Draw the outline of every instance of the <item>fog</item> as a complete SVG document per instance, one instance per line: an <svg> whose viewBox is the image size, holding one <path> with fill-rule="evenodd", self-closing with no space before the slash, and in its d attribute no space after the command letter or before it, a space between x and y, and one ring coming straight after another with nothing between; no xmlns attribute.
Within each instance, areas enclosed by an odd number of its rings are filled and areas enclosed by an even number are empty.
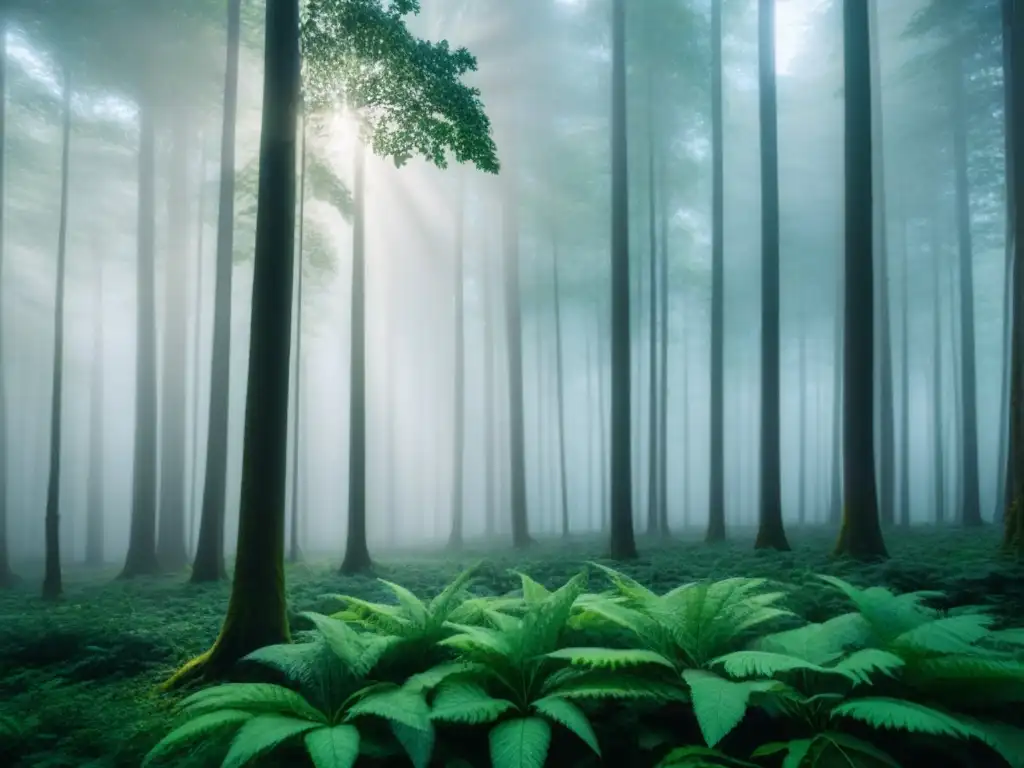
<svg viewBox="0 0 1024 768"><path fill-rule="evenodd" d="M600 531L605 499L609 370L606 306L610 289L609 41L607 4L600 0L535 0L506 27L493 1L424 0L416 32L470 48L480 65L473 77L492 122L503 170L515 168L521 182L519 219L528 510L533 535L556 535L560 529L558 398L553 260L557 251L560 280L566 479L572 532ZM368 521L370 550L446 541L451 525L455 388L455 262L460 185L464 185L465 407L464 505L466 538L483 536L486 508L495 504L499 534L508 532L508 404L501 253L500 178L454 165L443 171L415 158L402 167L371 157L366 167ZM644 530L649 502L650 288L648 116L654 113L669 132L656 159L668 198L667 502L670 529L702 531L708 518L711 250L710 68L706 2L630 1L628 35L635 525ZM92 444L90 393L101 368L105 559L119 562L127 546L132 500L135 397L138 108L112 72L73 72L60 494L62 548L67 562L82 560ZM947 499L956 495L963 458L959 409L959 278L951 142L941 78L928 65L934 39L906 32L920 2L882 2L878 21L896 440L901 439L901 379L908 377L909 463L895 477L909 484L911 520L922 524L935 518L933 447L941 429ZM843 252L843 131L841 11L827 0L778 0L777 40L782 261L782 471L786 523L827 521L832 480L837 316ZM8 403L8 529L14 562L41 559L48 473L61 156L62 51L16 19L8 34L2 341ZM335 554L344 549L348 482L352 236L349 206L357 134L351 119L337 114L312 117L306 125L308 152L341 186L307 183L304 216L302 342L298 373L298 477L301 537L307 550ZM157 339L163 339L169 263L187 260L186 410L169 416L187 425L185 489L189 552L194 545L204 478L210 393L221 113L225 52L222 2L154 61L180 63L179 78L194 80L187 99L158 104ZM756 2L734 0L725 13L725 423L727 516L732 524L754 524L757 515L760 376L760 222ZM981 505L987 520L998 505L1005 286L1002 113L990 111L981 80L971 103L968 135ZM234 548L241 472L262 86L262 11L246 2L239 94L226 543ZM188 229L173 232L167 207L174 159L168 125L188 121ZM139 46L167 46L157 12L134 31ZM488 494L488 418L494 418L495 498ZM942 379L933 379L935 316L941 319ZM933 236L940 247L941 305L935 304ZM493 404L486 394L488 349L494 353ZM681 5L691 6L701 25L680 27ZM944 393L941 424L932 417L936 386Z"/></svg>

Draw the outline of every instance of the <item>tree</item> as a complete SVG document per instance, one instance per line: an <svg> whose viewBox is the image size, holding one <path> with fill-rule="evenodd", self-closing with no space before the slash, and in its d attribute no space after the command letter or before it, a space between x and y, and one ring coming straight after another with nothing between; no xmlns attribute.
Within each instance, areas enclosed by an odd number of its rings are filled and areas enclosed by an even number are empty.
<svg viewBox="0 0 1024 768"><path fill-rule="evenodd" d="M214 299L213 333L206 463L199 536L191 577L193 584L224 579L224 529L227 471L231 328L231 311L234 235L235 169L235 138L238 91L238 68L241 31L241 0L227 0L227 33L222 126L220 148L220 165Z"/></svg>
<svg viewBox="0 0 1024 768"><path fill-rule="evenodd" d="M843 0L845 124L845 234L843 462L844 471L843 486L845 497L841 527L835 550L836 554L867 560L887 557L879 520L874 454L873 392L874 388L873 344L874 298L872 183L871 63L868 9L862 0Z"/></svg>
<svg viewBox="0 0 1024 768"><path fill-rule="evenodd" d="M629 250L628 153L626 117L625 0L612 0L611 155L612 188L611 193L611 448L610 494L611 512L610 546L612 558L619 560L637 557L633 524L631 448L630 317Z"/></svg>
<svg viewBox="0 0 1024 768"><path fill-rule="evenodd" d="M90 392L89 431L89 453L85 560L88 566L101 566L104 562L104 539L105 535L104 516L104 383L103 263L97 252L95 269L93 347Z"/></svg>
<svg viewBox="0 0 1024 768"><path fill-rule="evenodd" d="M461 547L463 538L464 486L465 436L465 316L464 262L465 196L466 181L465 175L460 173L458 180L458 189L455 231L454 257L455 261L453 293L454 302L454 337L455 341L453 403L453 440L451 510L452 526L448 544L455 549Z"/></svg>
<svg viewBox="0 0 1024 768"><path fill-rule="evenodd" d="M289 562L296 563L301 559L299 525L300 506L299 502L300 474L300 452L303 402L302 393L305 380L302 352L303 314L303 285L305 216L307 154L307 127L304 109L301 119L301 135L298 204L298 240L295 256L296 261L295 336L295 381L294 409L292 425L292 472Z"/></svg>
<svg viewBox="0 0 1024 768"><path fill-rule="evenodd" d="M780 269L777 112L775 65L775 0L759 0L759 73L761 189L762 212L761 359L760 478L760 516L755 548L789 549L783 526L781 495L780 418L779 311Z"/></svg>
<svg viewBox="0 0 1024 768"><path fill-rule="evenodd" d="M712 259L710 403L710 473L709 518L706 541L711 542L723 541L726 537L724 447L724 246L723 84L722 51L722 0L712 0L711 6L712 86L711 147L712 155Z"/></svg>
<svg viewBox="0 0 1024 768"><path fill-rule="evenodd" d="M258 648L290 639L284 587L284 514L286 491L288 393L295 236L297 115L300 89L299 14L298 0L267 0L264 87L250 348L237 554L230 600L222 629L212 648L183 667L167 683L172 686L194 678L221 675L241 657ZM398 0L383 8L379 0L310 0L302 27L303 46L311 74L310 94L322 104L337 102L341 83L345 97L363 106L374 151L401 161L418 153L444 168L448 149L459 162L471 161L485 171L498 172L496 152L478 92L462 84L461 77L476 66L474 58L464 49L450 50L447 42L431 43L416 39L406 28L403 17L419 9L414 0Z"/></svg>

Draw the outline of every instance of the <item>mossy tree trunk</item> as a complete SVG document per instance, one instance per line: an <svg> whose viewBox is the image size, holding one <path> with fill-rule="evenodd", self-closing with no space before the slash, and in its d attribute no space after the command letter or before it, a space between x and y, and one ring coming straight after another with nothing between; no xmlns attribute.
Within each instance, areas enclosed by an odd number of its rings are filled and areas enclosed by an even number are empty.
<svg viewBox="0 0 1024 768"><path fill-rule="evenodd" d="M783 526L781 493L780 418L780 259L777 113L775 63L775 0L759 0L759 67L762 273L761 280L761 342L760 505L759 525L755 545L756 549L790 550Z"/></svg>
<svg viewBox="0 0 1024 768"><path fill-rule="evenodd" d="M229 604L221 632L210 650L181 669L167 684L174 685L197 676L214 677L225 674L241 657L261 647L289 641L284 572L284 530L287 487L287 451L292 303L296 212L296 139L300 76L299 13L297 0L267 0L263 103L249 358L237 551Z"/></svg>
<svg viewBox="0 0 1024 768"><path fill-rule="evenodd" d="M136 354L136 383L132 507L128 550L121 578L129 578L156 573L159 569L157 554L157 395L155 259L156 118L153 105L143 93L139 106L140 133L138 183L137 327Z"/></svg>
<svg viewBox="0 0 1024 768"><path fill-rule="evenodd" d="M610 549L612 558L618 560L637 558L633 517L633 486L631 448L631 412L629 239L628 156L625 42L626 37L625 0L613 0L611 28L612 45L611 110L611 417L610 497L611 505Z"/></svg>
<svg viewBox="0 0 1024 768"><path fill-rule="evenodd" d="M60 491L62 447L64 344L64 330L69 182L71 110L72 89L70 67L65 66L63 74L63 113L61 183L54 321L53 370L52 376L49 469L45 524L45 571L42 593L44 599L55 600L62 595L62 581L60 547Z"/></svg>
<svg viewBox="0 0 1024 768"><path fill-rule="evenodd" d="M862 560L887 558L879 517L874 456L873 392L874 388L874 296L872 182L871 62L868 10L863 0L843 0L844 42L845 216L844 364L843 453L845 499L841 527L834 553Z"/></svg>
<svg viewBox="0 0 1024 768"><path fill-rule="evenodd" d="M365 304L366 296L365 273L365 150L362 143L357 140L354 160L352 273L351 278L351 311L349 440L348 510L346 547L341 569L342 573L351 574L369 570L372 564L367 545L366 504L366 363L365 345L366 341Z"/></svg>
<svg viewBox="0 0 1024 768"><path fill-rule="evenodd" d="M230 383L231 328L235 171L235 139L238 87L241 0L227 0L227 55L220 153L218 221L215 270L214 309L206 463L199 534L191 579L194 584L224 579L224 527L226 496Z"/></svg>
<svg viewBox="0 0 1024 768"><path fill-rule="evenodd" d="M712 109L711 122L712 144L712 273L711 318L710 407L709 503L706 542L724 541L726 536L724 446L724 187L723 132L722 5L724 0L711 0L711 48Z"/></svg>

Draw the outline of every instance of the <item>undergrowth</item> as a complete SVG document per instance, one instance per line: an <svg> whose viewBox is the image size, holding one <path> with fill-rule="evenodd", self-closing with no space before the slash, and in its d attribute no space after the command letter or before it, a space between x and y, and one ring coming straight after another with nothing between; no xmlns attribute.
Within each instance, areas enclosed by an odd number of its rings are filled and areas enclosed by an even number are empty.
<svg viewBox="0 0 1024 768"><path fill-rule="evenodd" d="M226 598L225 586L190 588L178 577L123 583L70 570L68 598L58 606L40 605L28 587L0 595L0 764L36 766L137 766L175 724L193 723L193 750L152 753L153 765L194 766L240 765L256 754L254 765L347 765L343 755L361 753L361 765L450 765L539 766L546 765L760 765L764 766L1019 765L1024 752L1011 713L1024 688L1017 661L1018 631L1002 631L1007 616L1024 616L1024 583L1016 569L993 558L997 536L988 531L969 541L952 533L917 530L890 540L893 561L868 567L826 558L826 536L796 536L794 553L752 553L742 544L714 547L683 543L648 550L644 559L621 566L602 561L574 579L599 546L538 547L523 556L469 551L458 558L403 555L404 566L377 568L386 581L337 575L331 563L297 566L287 574L298 644L262 651L240 668L236 684L263 688L208 688L187 699L156 694L156 685L173 668L208 645L216 634ZM897 597L853 586L930 591L928 595ZM455 578L483 554L488 560L469 577ZM844 581L829 583L814 574L836 575Z"/></svg>

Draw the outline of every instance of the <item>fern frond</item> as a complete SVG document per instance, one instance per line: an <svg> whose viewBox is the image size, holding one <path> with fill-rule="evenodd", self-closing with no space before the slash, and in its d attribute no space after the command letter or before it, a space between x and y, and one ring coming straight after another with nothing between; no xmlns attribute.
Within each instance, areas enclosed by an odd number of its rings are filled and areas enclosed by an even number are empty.
<svg viewBox="0 0 1024 768"><path fill-rule="evenodd" d="M822 674L835 673L836 671L789 655L762 651L751 650L729 653L712 660L708 666L721 666L730 677L741 678L756 676L770 678L783 673L798 670Z"/></svg>
<svg viewBox="0 0 1024 768"><path fill-rule="evenodd" d="M489 734L490 752L492 768L543 768L549 749L551 738L551 726L545 719L538 717L525 717L505 721L495 726Z"/></svg>
<svg viewBox="0 0 1024 768"><path fill-rule="evenodd" d="M674 670L676 666L662 655L652 651L641 649L615 649L591 647L577 647L573 648L562 648L545 654L545 658L564 660L575 666L582 666L594 668L617 669L651 664L658 665Z"/></svg>
<svg viewBox="0 0 1024 768"><path fill-rule="evenodd" d="M422 693L399 687L391 687L387 689L374 691L360 698L346 710L345 720L349 722L358 717L367 715L374 716L390 721L398 722L410 728L425 731L431 729L430 709Z"/></svg>
<svg viewBox="0 0 1024 768"><path fill-rule="evenodd" d="M221 764L221 768L241 768L273 750L288 741L320 727L318 723L277 714L262 714L243 723L232 740L228 751Z"/></svg>
<svg viewBox="0 0 1024 768"><path fill-rule="evenodd" d="M179 704L179 708L191 717L223 710L235 710L247 712L254 715L271 714L290 715L307 721L324 723L328 721L325 714L313 706L301 694L282 686L265 683L226 683L199 691L187 697Z"/></svg>
<svg viewBox="0 0 1024 768"><path fill-rule="evenodd" d="M469 625L459 625L449 622L449 626L458 632L440 641L439 645L451 648L464 654L473 659L484 661L497 657L506 658L516 652L508 633L486 627Z"/></svg>
<svg viewBox="0 0 1024 768"><path fill-rule="evenodd" d="M908 593L897 596L887 589L880 587L872 587L860 589L837 577L818 574L817 578L833 586L847 596L871 627L874 634L886 644L898 636L937 617L938 612L921 604L923 600L935 596L935 593Z"/></svg>
<svg viewBox="0 0 1024 768"><path fill-rule="evenodd" d="M493 722L509 711L515 708L512 702L490 696L482 686L469 682L446 681L439 686L431 705L430 716L433 721L469 724L477 724Z"/></svg>
<svg viewBox="0 0 1024 768"><path fill-rule="evenodd" d="M448 620L453 611L466 601L466 587L481 567L479 563L464 570L437 595L431 600L428 606L429 613L433 622L443 622Z"/></svg>
<svg viewBox="0 0 1024 768"><path fill-rule="evenodd" d="M518 635L518 647L515 652L523 659L535 657L555 649L564 630L576 600L586 590L587 572L579 572L565 583L538 602L528 604L522 619L521 629Z"/></svg>
<svg viewBox="0 0 1024 768"><path fill-rule="evenodd" d="M400 584L383 579L377 580L390 590L395 596L399 604L410 621L417 626L421 627L425 626L428 620L428 610L427 605L408 589Z"/></svg>
<svg viewBox="0 0 1024 768"><path fill-rule="evenodd" d="M346 601L347 606L344 610L331 614L332 618L359 625L380 633L404 637L410 634L416 626L407 617L403 616L401 608L393 605L371 602L352 596L337 595L336 598Z"/></svg>
<svg viewBox="0 0 1024 768"><path fill-rule="evenodd" d="M360 754L360 735L356 727L346 724L341 724L335 726L316 729L305 734L304 739L305 746L315 768L353 768Z"/></svg>
<svg viewBox="0 0 1024 768"><path fill-rule="evenodd" d="M365 676L376 662L377 659L364 658L364 650L370 638L377 639L372 636L361 635L344 621L314 612L305 612L300 614L312 622L324 641L345 667L351 669L354 676L359 677Z"/></svg>
<svg viewBox="0 0 1024 768"><path fill-rule="evenodd" d="M173 730L158 742L147 754L142 763L142 768L148 768L154 761L158 761L189 746L213 733L241 725L256 716L253 713L239 710L227 709L219 709L194 717Z"/></svg>
<svg viewBox="0 0 1024 768"><path fill-rule="evenodd" d="M834 718L844 717L860 721L876 728L898 730L964 739L968 739L973 735L972 728L953 715L919 703L886 697L869 697L848 701L835 707L830 715Z"/></svg>
<svg viewBox="0 0 1024 768"><path fill-rule="evenodd" d="M512 569L511 573L515 575L520 579L522 592L522 599L527 604L537 603L548 597L552 592L525 573Z"/></svg>
<svg viewBox="0 0 1024 768"><path fill-rule="evenodd" d="M631 601L645 603L658 597L654 592L625 574L612 568L596 562L589 562L590 565L600 570L609 580L618 593Z"/></svg>
<svg viewBox="0 0 1024 768"><path fill-rule="evenodd" d="M682 675L690 690L692 706L702 734L708 747L713 747L741 722L746 712L751 694L773 690L777 685L772 681L732 681L702 670L684 670Z"/></svg>
<svg viewBox="0 0 1024 768"><path fill-rule="evenodd" d="M596 735L588 718L580 708L564 698L557 696L547 696L533 702L532 707L538 713L570 730L589 746L600 758L601 752Z"/></svg>
<svg viewBox="0 0 1024 768"><path fill-rule="evenodd" d="M566 668L555 672L548 677L540 688L541 696L556 695L567 699L594 700L608 699L621 700L643 699L662 701L687 701L688 697L680 681L656 679L603 670L595 670L575 668Z"/></svg>
<svg viewBox="0 0 1024 768"><path fill-rule="evenodd" d="M989 636L994 619L991 615L974 613L936 618L906 631L893 638L890 648L898 653L937 654L976 653L975 644Z"/></svg>
<svg viewBox="0 0 1024 768"><path fill-rule="evenodd" d="M441 683L450 678L476 674L487 670L486 666L473 662L455 661L440 664L432 668L413 675L407 679L403 687L416 692L424 692L434 689Z"/></svg>

